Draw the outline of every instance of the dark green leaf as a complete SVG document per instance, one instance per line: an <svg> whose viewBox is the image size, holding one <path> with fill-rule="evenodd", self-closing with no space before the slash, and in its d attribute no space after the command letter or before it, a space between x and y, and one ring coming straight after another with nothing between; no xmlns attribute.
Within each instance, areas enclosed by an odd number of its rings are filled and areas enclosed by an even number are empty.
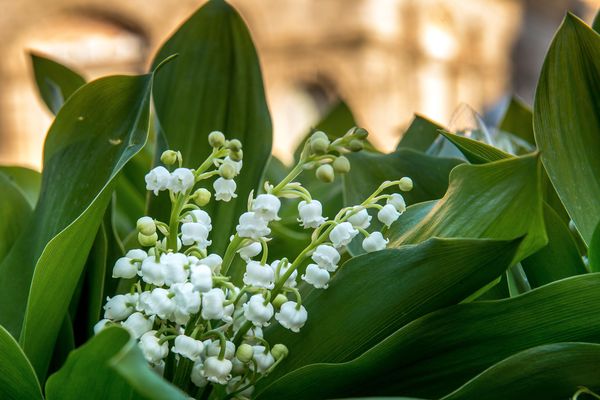
<svg viewBox="0 0 600 400"><path fill-rule="evenodd" d="M439 135L439 130L444 128L432 121L416 113L409 127L403 135L396 149L407 148L419 151L424 152L428 149Z"/></svg>
<svg viewBox="0 0 600 400"><path fill-rule="evenodd" d="M588 252L588 256L589 264L591 271L596 272L600 272L600 222L594 232L589 248Z"/></svg>
<svg viewBox="0 0 600 400"><path fill-rule="evenodd" d="M513 96L510 100L508 107L499 125L500 130L514 134L532 145L535 145L533 129L533 115L531 109L521 100L517 97Z"/></svg>
<svg viewBox="0 0 600 400"><path fill-rule="evenodd" d="M41 183L41 174L38 172L28 168L12 166L0 166L0 173L6 175L23 193L32 208L36 205L39 194Z"/></svg>
<svg viewBox="0 0 600 400"><path fill-rule="evenodd" d="M35 79L39 93L49 110L56 115L67 99L78 89L85 84L85 79L77 73L65 66L57 62L39 55L31 53L32 62Z"/></svg>
<svg viewBox="0 0 600 400"><path fill-rule="evenodd" d="M600 33L600 9L596 14L593 21L592 26L592 27L596 32Z"/></svg>
<svg viewBox="0 0 600 400"><path fill-rule="evenodd" d="M43 399L41 388L34 371L29 361L15 340L5 328L0 326L0 356L0 392L4 400L39 400Z"/></svg>
<svg viewBox="0 0 600 400"><path fill-rule="evenodd" d="M442 135L458 148L472 164L482 164L509 158L513 157L512 155L485 143L462 136L457 135L444 131L440 131L441 136Z"/></svg>
<svg viewBox="0 0 600 400"><path fill-rule="evenodd" d="M534 112L534 125L535 137L546 171L566 209L575 223L585 242L589 244L593 231L600 220L600 204L597 200L600 196L600 158L598 154L600 150L600 36L572 14L568 14L552 42L542 70L536 93Z"/></svg>
<svg viewBox="0 0 600 400"><path fill-rule="evenodd" d="M0 221L2 221L0 225L0 261L2 261L12 247L20 234L26 227L32 212L31 206L27 201L22 191L18 189L9 178L0 171L0 190L2 194L0 197Z"/></svg>

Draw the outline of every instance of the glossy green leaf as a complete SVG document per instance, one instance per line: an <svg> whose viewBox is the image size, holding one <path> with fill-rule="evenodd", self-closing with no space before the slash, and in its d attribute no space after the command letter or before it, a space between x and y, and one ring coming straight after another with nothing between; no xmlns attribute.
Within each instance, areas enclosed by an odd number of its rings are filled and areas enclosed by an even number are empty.
<svg viewBox="0 0 600 400"><path fill-rule="evenodd" d="M197 168L212 151L206 139L210 132L216 130L222 131L230 138L235 137L242 141L244 153L244 168L236 180L238 198L228 203L212 201L207 208L214 220L220 223L213 225L211 251L222 253L228 242L238 216L245 210L249 192L258 187L262 173L271 151L271 122L265 97L260 69L255 49L248 31L242 19L230 5L221 0L214 0L207 3L186 21L161 48L154 60L154 66L173 54L180 55L173 62L163 67L155 82L153 97L160 126L169 147L182 152L184 166ZM156 210L161 208L159 202Z"/></svg>
<svg viewBox="0 0 600 400"><path fill-rule="evenodd" d="M536 142L541 152L543 162L549 177L565 207L585 241L589 244L593 231L600 220L600 204L597 200L600 196L600 158L598 154L600 150L600 36L572 14L568 14L556 35L552 43L543 66L536 93L534 112L534 129Z"/></svg>
<svg viewBox="0 0 600 400"><path fill-rule="evenodd" d="M310 318L300 334L293 333L278 326L267 332L267 338L273 343L285 343L293 355L273 373L278 376L306 365L323 362L343 362L355 358L412 320L440 308L460 302L482 287L496 279L508 268L520 241L503 241L452 239L431 239L421 244L386 250L354 258L343 265L332 281L328 290L314 290L302 301L310 314Z"/></svg>
<svg viewBox="0 0 600 400"><path fill-rule="evenodd" d="M31 207L24 195L7 176L0 172L0 190L2 194L0 197L0 221L3 221L0 225L0 261L2 261L18 238L21 233L26 227L32 212Z"/></svg>
<svg viewBox="0 0 600 400"><path fill-rule="evenodd" d="M31 53L31 57L34 75L38 91L45 104L52 113L56 115L67 99L78 89L85 84L85 79L76 72L57 62L37 54Z"/></svg>
<svg viewBox="0 0 600 400"><path fill-rule="evenodd" d="M327 363L310 365L285 376L269 386L259 399L277 398L277 394L285 390L287 399L311 398L316 399L350 396L379 395L397 395L436 398L446 395L491 366L516 353L540 345L569 341L578 342L597 342L600 337L600 314L594 305L600 303L600 274L588 274L559 281L511 299L457 305L431 313L410 323L361 356L349 362L339 364Z"/></svg>
<svg viewBox="0 0 600 400"><path fill-rule="evenodd" d="M410 125L403 135L396 149L407 148L419 151L424 152L428 149L439 135L439 130L444 129L442 126L416 113Z"/></svg>
<svg viewBox="0 0 600 400"><path fill-rule="evenodd" d="M500 130L514 134L527 142L533 145L535 144L533 129L533 117L532 110L521 100L517 96L512 96L506 111L498 127Z"/></svg>
<svg viewBox="0 0 600 400"><path fill-rule="evenodd" d="M6 175L23 193L25 197L30 204L32 208L36 205L39 194L41 183L41 174L38 172L29 168L13 166L0 166L0 174Z"/></svg>
<svg viewBox="0 0 600 400"><path fill-rule="evenodd" d="M537 155L528 155L481 165L461 165L452 170L448 190L421 222L389 244L392 246L411 243L418 243L432 237L460 237L506 239L525 236L515 260L517 261L530 255L546 244L547 240L544 227L542 201L540 182L540 165ZM392 233L397 228L395 223L391 228Z"/></svg>
<svg viewBox="0 0 600 400"><path fill-rule="evenodd" d="M588 256L589 264L591 271L596 272L600 272L600 222L594 232L588 251Z"/></svg>
<svg viewBox="0 0 600 400"><path fill-rule="evenodd" d="M149 100L152 75L135 77L115 76L94 81L76 92L60 111L47 136L44 152L44 171L40 198L29 225L0 266L0 320L14 336L20 336L20 342L39 375L43 377L58 330L80 277L86 259L111 196L114 179L123 166L144 144L147 135Z"/></svg>
<svg viewBox="0 0 600 400"><path fill-rule="evenodd" d="M442 135L458 148L472 164L483 164L513 157L512 155L501 150L493 146L487 144L480 141L457 135L444 131L440 131L441 136Z"/></svg>
<svg viewBox="0 0 600 400"><path fill-rule="evenodd" d="M509 398L513 400L527 400L536 398L545 399L569 399L582 385L597 392L600 388L600 376L597 372L597 366L600 361L600 345L588 343L560 343L536 347L519 353L499 362L471 380L454 392L442 399L445 400L478 400L485 396L486 400L503 400Z"/></svg>
<svg viewBox="0 0 600 400"><path fill-rule="evenodd" d="M43 399L41 388L34 371L28 359L10 333L0 326L0 356L0 392L4 400L39 400Z"/></svg>

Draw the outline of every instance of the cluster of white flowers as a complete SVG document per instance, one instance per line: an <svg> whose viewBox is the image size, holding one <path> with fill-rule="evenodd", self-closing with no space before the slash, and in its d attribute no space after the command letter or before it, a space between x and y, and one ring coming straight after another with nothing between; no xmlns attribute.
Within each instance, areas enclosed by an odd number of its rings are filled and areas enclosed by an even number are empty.
<svg viewBox="0 0 600 400"><path fill-rule="evenodd" d="M319 179L327 182L333 180L333 174L347 172L351 166L341 152L361 150L367 132L358 128L331 143L323 132L317 132L307 141L298 164L283 181L276 185L265 183L265 193L250 197L247 211L241 215L224 255L210 253L213 220L203 208L211 201L212 193L204 187L195 188L211 178L215 201L229 201L237 196L235 178L242 169L242 148L238 140L226 140L221 132L213 132L208 136L213 152L197 170L182 168L181 154L170 150L164 152L161 159L165 166L156 167L146 175L147 189L155 194L168 190L172 203L169 224L144 216L137 221L138 240L143 249L130 250L114 264L113 277L132 280L131 292L108 297L103 318L95 327L96 333L111 324L121 324L139 343L142 353L155 370L185 389L191 383L199 388L223 384L230 397L249 398L257 380L267 375L289 354L284 344L271 345L263 336L263 329L275 322L293 332L299 332L309 318L298 286L303 282L318 289L325 289L339 268L345 246L362 233L362 247L367 252L383 250L388 242L384 235L388 227L404 212L406 206L401 193L384 194L385 189L397 187L402 191L412 190L412 181L408 178L384 183L360 205L344 208L332 219L323 216L321 203L294 179L304 170L314 168ZM298 221L301 227L313 230L311 244L291 262L285 258L268 261L268 250L272 222L278 221L282 198L299 198ZM237 256L245 265L240 283L235 281L228 272ZM382 230L368 233L372 220L371 209L381 223ZM167 168L177 163L179 167L170 172Z"/></svg>

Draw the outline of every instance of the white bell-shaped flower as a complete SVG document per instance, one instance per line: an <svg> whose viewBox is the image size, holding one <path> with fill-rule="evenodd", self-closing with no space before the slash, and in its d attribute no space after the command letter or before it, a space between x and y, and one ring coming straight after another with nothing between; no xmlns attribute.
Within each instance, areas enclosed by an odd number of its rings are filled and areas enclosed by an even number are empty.
<svg viewBox="0 0 600 400"><path fill-rule="evenodd" d="M168 185L168 189L175 193L184 193L191 189L195 182L195 178L193 173L190 169L186 168L176 168L171 174Z"/></svg>
<svg viewBox="0 0 600 400"><path fill-rule="evenodd" d="M401 214L397 211L394 205L390 204L386 204L377 214L378 219L384 224L389 227L394 222L398 219Z"/></svg>
<svg viewBox="0 0 600 400"><path fill-rule="evenodd" d="M156 261L155 256L150 256L143 261L139 272L138 273L142 278L144 282L157 286L161 286L165 284L166 266Z"/></svg>
<svg viewBox="0 0 600 400"><path fill-rule="evenodd" d="M369 227L372 218L368 213L367 209L363 209L348 217L347 221L351 223L355 228L360 228L365 229Z"/></svg>
<svg viewBox="0 0 600 400"><path fill-rule="evenodd" d="M243 277L244 284L257 287L269 289L273 289L274 285L274 271L268 265L263 265L259 262L255 261L249 261L246 265L246 271Z"/></svg>
<svg viewBox="0 0 600 400"><path fill-rule="evenodd" d="M241 215L239 219L239 223L236 227L236 231L240 237L249 238L257 241L271 233L270 229L268 226L268 222L258 214L254 212L246 212Z"/></svg>
<svg viewBox="0 0 600 400"><path fill-rule="evenodd" d="M195 209L188 212L182 220L182 222L186 223L191 222L195 222L203 224L209 232L212 230L212 222L210 216L205 210Z"/></svg>
<svg viewBox="0 0 600 400"><path fill-rule="evenodd" d="M168 243L167 236L160 241L162 248L167 248L167 241ZM182 246L182 243L180 238L178 236L176 246L177 247L177 251L181 250ZM151 252L154 250L152 249L149 250L149 255L151 255Z"/></svg>
<svg viewBox="0 0 600 400"><path fill-rule="evenodd" d="M334 227L330 233L329 238L333 245L337 248L344 246L350 243L355 236L360 232L354 228L351 223L347 222L342 222Z"/></svg>
<svg viewBox="0 0 600 400"><path fill-rule="evenodd" d="M146 317L143 313L139 312L134 312L126 320L122 322L122 326L130 332L131 336L138 340L141 336L152 329L154 321L154 317Z"/></svg>
<svg viewBox="0 0 600 400"><path fill-rule="evenodd" d="M256 362L257 366L257 370L259 373L263 373L267 370L274 364L275 360L271 353L266 350L265 346L259 345L255 345L257 346L253 346L254 351L254 355L253 357Z"/></svg>
<svg viewBox="0 0 600 400"><path fill-rule="evenodd" d="M244 312L244 316L256 326L267 326L274 313L274 309L272 303L266 302L264 296L261 294L256 294L249 298L248 302L243 305Z"/></svg>
<svg viewBox="0 0 600 400"><path fill-rule="evenodd" d="M213 241L208 240L209 231L203 223L199 222L187 222L182 224L181 229L182 236L181 237L182 243L185 245L190 245L194 244L202 249L206 249Z"/></svg>
<svg viewBox="0 0 600 400"><path fill-rule="evenodd" d="M256 256L261 253L262 249L262 246L260 242L254 242L250 244L241 248L237 251L242 259L246 261L247 262L252 258Z"/></svg>
<svg viewBox="0 0 600 400"><path fill-rule="evenodd" d="M172 295L168 290L161 288L155 288L149 293L145 292L140 295L140 305L145 313L148 315L156 315L162 319L169 319L174 311L176 306L172 299Z"/></svg>
<svg viewBox="0 0 600 400"><path fill-rule="evenodd" d="M123 320L130 316L135 310L135 306L137 301L137 296L135 297L129 294L123 295L117 295L111 298L107 296L107 301L104 307L105 312L103 317L114 321L118 321Z"/></svg>
<svg viewBox="0 0 600 400"><path fill-rule="evenodd" d="M174 345L171 349L172 352L178 354L191 360L195 361L199 360L204 350L204 346L202 342L191 337L184 335L178 335L174 341Z"/></svg>
<svg viewBox="0 0 600 400"><path fill-rule="evenodd" d="M203 319L208 320L216 319L217 320L222 320L224 313L224 303L226 299L225 293L221 289L217 288L213 288L207 292L202 294L202 306L201 315Z"/></svg>
<svg viewBox="0 0 600 400"><path fill-rule="evenodd" d="M193 384L200 388L207 387L208 381L204 375L204 364L199 360L195 362L190 375L190 378Z"/></svg>
<svg viewBox="0 0 600 400"><path fill-rule="evenodd" d="M367 237L363 240L362 245L363 249L367 252L372 252L381 250L385 249L387 244L389 240L384 238L381 232L376 231L372 233Z"/></svg>
<svg viewBox="0 0 600 400"><path fill-rule="evenodd" d="M204 264L199 264L190 266L190 281L196 290L200 292L207 292L211 289L213 285L212 274L210 267Z"/></svg>
<svg viewBox="0 0 600 400"><path fill-rule="evenodd" d="M288 261L285 265L280 266L281 262L280 260L274 260L270 265L270 266L274 273L276 279L278 279L286 274L291 265ZM284 285L288 287L296 287L297 283L296 281L298 274L297 268L291 274L286 281ZM276 272L279 271L279 274Z"/></svg>
<svg viewBox="0 0 600 400"><path fill-rule="evenodd" d="M225 179L220 177L215 180L213 187L215 191L215 199L219 201L223 201L227 202L231 200L232 198L236 198L238 196L235 192L237 185L233 179Z"/></svg>
<svg viewBox="0 0 600 400"><path fill-rule="evenodd" d="M161 265L165 266L164 282L168 287L176 283L181 283L186 282L189 275L189 271L187 267L189 262L187 256L181 253L166 253L161 255L160 260Z"/></svg>
<svg viewBox="0 0 600 400"><path fill-rule="evenodd" d="M281 206L281 202L279 198L271 194L261 194L256 197L252 202L252 211L259 215L264 219L268 221L276 220L280 220L278 213Z"/></svg>
<svg viewBox="0 0 600 400"><path fill-rule="evenodd" d="M237 161L232 160L229 156L226 156L223 161L224 164L228 164L232 166L234 169L236 175L240 173L242 169L243 165L243 160Z"/></svg>
<svg viewBox="0 0 600 400"><path fill-rule="evenodd" d="M171 286L170 290L173 295L172 299L175 305L175 308L173 314L175 322L179 324L186 324L189 320L191 316L199 311L201 302L201 298L200 293L194 290L193 284L189 282L183 283L176 283Z"/></svg>
<svg viewBox="0 0 600 400"><path fill-rule="evenodd" d="M141 249L131 249L126 253L125 257L127 257L133 260L133 261L141 263L148 256L146 252L147 251L145 251Z"/></svg>
<svg viewBox="0 0 600 400"><path fill-rule="evenodd" d="M221 266L223 261L221 257L219 255L215 254L211 254L206 257L200 260L200 263L209 266L214 274L218 274L220 271Z"/></svg>
<svg viewBox="0 0 600 400"><path fill-rule="evenodd" d="M93 328L94 334L96 335L112 323L112 321L108 319L104 318L106 319L102 319L95 324Z"/></svg>
<svg viewBox="0 0 600 400"><path fill-rule="evenodd" d="M322 215L322 207L321 203L317 200L313 200L309 202L301 201L298 206L299 218L298 220L303 228L317 228L327 220Z"/></svg>
<svg viewBox="0 0 600 400"><path fill-rule="evenodd" d="M340 255L338 251L333 247L328 245L319 245L312 254L312 258L318 266L330 272L334 272L337 268L337 265L340 260Z"/></svg>
<svg viewBox="0 0 600 400"><path fill-rule="evenodd" d="M159 166L152 169L149 173L145 175L146 189L153 192L157 196L159 191L167 190L171 176L171 175L165 167Z"/></svg>
<svg viewBox="0 0 600 400"><path fill-rule="evenodd" d="M140 347L144 356L148 362L155 364L159 363L162 360L167 357L168 353L168 342L166 341L161 344L159 342L160 338L156 337L156 330L152 330L142 335L139 342Z"/></svg>
<svg viewBox="0 0 600 400"><path fill-rule="evenodd" d="M401 214L406 210L406 204L404 199L402 195L398 193L394 193L387 199L387 204L390 204L394 206L397 211Z"/></svg>
<svg viewBox="0 0 600 400"><path fill-rule="evenodd" d="M128 257L120 257L116 262L113 268L112 277L115 278L122 278L129 279L134 277L137 275L139 266L142 264L135 261Z"/></svg>
<svg viewBox="0 0 600 400"><path fill-rule="evenodd" d="M204 376L211 382L219 384L226 384L231 377L232 364L230 360L226 359L220 360L218 357L214 356L206 359L204 363Z"/></svg>
<svg viewBox="0 0 600 400"><path fill-rule="evenodd" d="M276 320L284 327L292 331L297 333L304 325L307 319L308 314L304 306L300 305L299 308L297 303L293 301L289 301L281 305L279 312L278 311L275 315Z"/></svg>
<svg viewBox="0 0 600 400"><path fill-rule="evenodd" d="M208 357L213 356L219 356L221 349L221 343L219 340L215 340L210 342L210 343L206 348L206 354ZM234 358L236 350L234 343L230 341L225 341L225 347L224 358L230 360Z"/></svg>
<svg viewBox="0 0 600 400"><path fill-rule="evenodd" d="M224 309L223 318L222 316L221 320L227 323L229 323L233 321L232 315L233 315L235 308L236 307L232 304L230 304L224 307Z"/></svg>
<svg viewBox="0 0 600 400"><path fill-rule="evenodd" d="M328 271L319 267L318 265L314 264L309 264L306 269L305 273L300 277L309 284L319 289L325 289L328 287L328 283L330 279L330 275Z"/></svg>

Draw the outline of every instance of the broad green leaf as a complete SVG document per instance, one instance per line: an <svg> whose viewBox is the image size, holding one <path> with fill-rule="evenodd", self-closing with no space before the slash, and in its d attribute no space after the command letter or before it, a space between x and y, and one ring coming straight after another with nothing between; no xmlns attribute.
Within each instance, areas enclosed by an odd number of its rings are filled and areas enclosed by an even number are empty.
<svg viewBox="0 0 600 400"><path fill-rule="evenodd" d="M75 348L75 340L72 321L69 313L67 313L63 319L54 345L52 351L52 356L48 368L48 374L51 374L59 369L63 365L67 358L69 353Z"/></svg>
<svg viewBox="0 0 600 400"><path fill-rule="evenodd" d="M7 176L0 172L0 190L2 194L0 198L0 261L2 261L9 251L21 233L26 227L32 212L31 207L24 195Z"/></svg>
<svg viewBox="0 0 600 400"><path fill-rule="evenodd" d="M178 58L161 69L154 86L153 97L160 126L169 148L182 151L184 166L197 168L212 151L206 139L210 132L216 130L224 132L226 136L240 139L243 145L244 157L244 167L236 180L238 198L229 203L212 201L207 209L217 224L213 224L211 251L222 254L239 215L245 210L249 192L259 186L260 179L270 154L272 141L271 122L263 88L263 84L257 55L249 33L242 19L232 7L222 0L214 0L208 2L185 22L162 47L154 59L154 66L173 54L179 54Z"/></svg>
<svg viewBox="0 0 600 400"><path fill-rule="evenodd" d="M4 327L0 326L0 356L0 392L4 400L39 400L43 399L41 388L34 371L28 359L12 336Z"/></svg>
<svg viewBox="0 0 600 400"><path fill-rule="evenodd" d="M563 22L552 43L546 57L537 88L534 109L534 129L535 137L547 173L559 196L585 242L589 244L593 231L600 220L600 204L597 200L600 196L600 158L598 154L600 150L600 36L572 14L568 14Z"/></svg>
<svg viewBox="0 0 600 400"><path fill-rule="evenodd" d="M28 168L13 166L0 166L0 174L6 175L23 193L25 197L30 204L32 208L36 205L39 194L41 183L41 174L38 172Z"/></svg>
<svg viewBox="0 0 600 400"><path fill-rule="evenodd" d="M547 399L569 399L582 385L597 392L600 388L600 376L597 372L597 367L600 361L600 345L588 343L559 343L541 346L526 350L499 362L486 370L446 397L442 400L480 400L483 396L487 400L503 400L508 398L512 400Z"/></svg>
<svg viewBox="0 0 600 400"><path fill-rule="evenodd" d="M386 250L354 258L343 265L332 281L328 290L314 290L302 301L311 316L300 334L293 333L278 326L267 332L267 338L273 343L286 343L292 355L273 373L278 376L306 365L323 362L343 362L355 358L412 320L440 308L460 302L482 287L499 277L509 266L520 240L507 242L502 241L455 239L431 239L421 244Z"/></svg>
<svg viewBox="0 0 600 400"><path fill-rule="evenodd" d="M425 202L409 205L406 210L392 226L394 228L389 230L388 235L391 243L397 246L401 245L397 239L403 236L404 234L412 229L426 217L437 204L437 200L431 200Z"/></svg>
<svg viewBox="0 0 600 400"><path fill-rule="evenodd" d="M423 152L426 152L439 135L439 130L444 129L442 126L416 113L410 125L402 137L396 149L407 148Z"/></svg>
<svg viewBox="0 0 600 400"><path fill-rule="evenodd" d="M483 164L513 157L512 155L501 150L493 146L487 144L480 141L457 135L444 131L440 131L441 134L453 144L462 152L469 162L473 164Z"/></svg>
<svg viewBox="0 0 600 400"><path fill-rule="evenodd" d="M432 237L458 237L508 239L525 236L515 260L518 261L532 254L547 243L547 239L544 227L542 201L540 182L540 165L537 155L530 155L479 165L461 165L453 169L450 175L450 183L447 191L421 222L395 240L390 242L391 246L420 242ZM396 227L392 224L392 236Z"/></svg>
<svg viewBox="0 0 600 400"><path fill-rule="evenodd" d="M592 272L600 272L600 222L595 230L588 250L588 254L589 266Z"/></svg>
<svg viewBox="0 0 600 400"><path fill-rule="evenodd" d="M514 134L532 145L535 145L533 129L533 117L532 110L521 100L514 95L510 100L508 107L498 127L500 130Z"/></svg>
<svg viewBox="0 0 600 400"><path fill-rule="evenodd" d="M115 76L94 81L76 92L60 111L48 133L44 150L44 169L40 199L28 226L0 267L0 320L15 337L20 337L20 342L40 377L44 375L55 339L109 201L114 185L114 178L131 157L143 147L147 135L149 100L152 75L136 76Z"/></svg>
<svg viewBox="0 0 600 400"><path fill-rule="evenodd" d="M270 399L285 391L287 399L313 398L318 399L336 397L374 395L399 395L432 398L439 398L456 389L489 367L518 352L537 346L568 341L579 342L597 342L600 337L600 314L594 305L600 303L600 274L590 274L570 278L536 289L517 297L503 300L461 304L436 311L414 321L398 331L361 356L351 361L339 364L329 363L314 364L297 370L272 383L259 398Z"/></svg>
<svg viewBox="0 0 600 400"><path fill-rule="evenodd" d="M31 53L31 57L34 75L38 91L45 104L52 113L56 115L67 99L78 89L85 84L85 79L76 72L57 62L37 54Z"/></svg>

